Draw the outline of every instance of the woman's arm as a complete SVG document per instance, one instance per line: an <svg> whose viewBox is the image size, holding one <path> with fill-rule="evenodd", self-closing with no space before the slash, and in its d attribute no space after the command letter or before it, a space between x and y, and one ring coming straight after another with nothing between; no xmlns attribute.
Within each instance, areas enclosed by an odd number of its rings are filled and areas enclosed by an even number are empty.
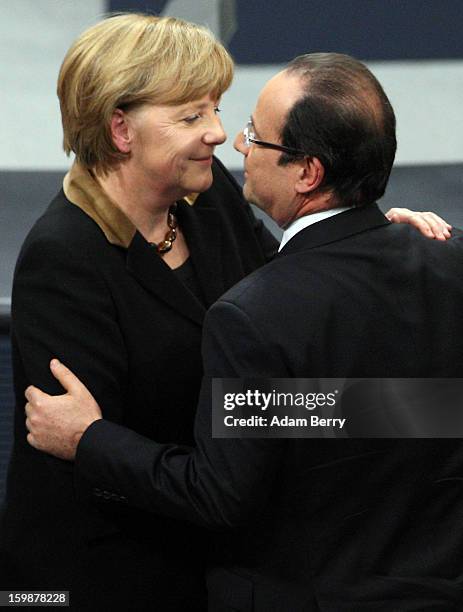
<svg viewBox="0 0 463 612"><path fill-rule="evenodd" d="M91 261L85 250L67 242L64 236L53 236L46 232L36 230L26 241L17 264L14 283L12 307L12 327L13 339L19 358L15 366L24 375L19 377L26 384L35 384L50 393L62 393L62 388L51 374L48 365L51 358L56 356L70 365L99 401L104 401L105 416L118 422L121 418L127 373L125 349L111 297L102 277L98 271L98 252ZM17 389L20 397L25 389ZM77 225L76 233L82 230Z"/></svg>

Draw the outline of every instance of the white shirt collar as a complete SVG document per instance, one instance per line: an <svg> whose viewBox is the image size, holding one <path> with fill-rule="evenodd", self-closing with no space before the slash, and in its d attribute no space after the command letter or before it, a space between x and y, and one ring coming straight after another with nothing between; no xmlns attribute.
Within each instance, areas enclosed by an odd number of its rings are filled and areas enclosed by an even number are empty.
<svg viewBox="0 0 463 612"><path fill-rule="evenodd" d="M313 224L343 212L347 211L351 207L337 207L301 217L292 222L284 232L282 238L279 248L279 251L300 231Z"/></svg>

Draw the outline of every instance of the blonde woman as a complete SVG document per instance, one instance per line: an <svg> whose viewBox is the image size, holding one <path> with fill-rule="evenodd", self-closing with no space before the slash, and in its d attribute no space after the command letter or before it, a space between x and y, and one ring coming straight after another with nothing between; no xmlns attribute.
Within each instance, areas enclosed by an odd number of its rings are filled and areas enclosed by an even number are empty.
<svg viewBox="0 0 463 612"><path fill-rule="evenodd" d="M17 264L12 311L13 353L17 400L16 438L11 462L1 544L3 563L0 580L4 589L68 589L73 610L204 610L203 560L207 545L205 536L189 526L129 510L124 499L111 499L101 490L95 503L74 499L72 467L29 448L26 441L22 395L31 382L55 393L61 391L47 370L50 357L57 355L72 367L107 407L105 417L159 440L192 443L192 425L202 371L200 355L201 326L206 309L227 289L268 259L277 247L272 236L254 218L233 178L212 155L226 137L219 118L220 98L232 81L233 65L229 55L205 28L174 19L132 14L109 18L86 31L70 48L61 67L58 85L66 152L74 151L76 160L64 181L63 188L26 239ZM130 411L124 408L130 395Z"/></svg>

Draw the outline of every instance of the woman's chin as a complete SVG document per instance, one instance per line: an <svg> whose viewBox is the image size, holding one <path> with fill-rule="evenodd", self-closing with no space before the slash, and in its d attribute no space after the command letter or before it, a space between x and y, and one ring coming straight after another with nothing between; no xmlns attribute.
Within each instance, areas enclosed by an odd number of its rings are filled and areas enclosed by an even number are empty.
<svg viewBox="0 0 463 612"><path fill-rule="evenodd" d="M207 190L211 187L213 180L212 172L208 172L209 176L201 177L203 178L191 182L192 187L189 192L201 193Z"/></svg>

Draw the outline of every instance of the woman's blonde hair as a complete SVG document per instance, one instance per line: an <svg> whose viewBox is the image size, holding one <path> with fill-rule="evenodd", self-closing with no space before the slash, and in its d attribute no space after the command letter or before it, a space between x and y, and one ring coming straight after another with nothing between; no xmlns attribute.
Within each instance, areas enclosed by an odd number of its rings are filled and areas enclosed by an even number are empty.
<svg viewBox="0 0 463 612"><path fill-rule="evenodd" d="M233 61L225 49L206 28L176 18L132 13L113 16L86 30L73 44L65 56L59 75L57 91L60 103L63 129L63 147L68 156L72 150L78 161L87 167L94 167L103 172L128 155L119 151L113 143L110 126L112 114L117 107L126 110L145 103L164 105L176 105L198 99L209 93L217 100L230 85L233 77Z"/></svg>

